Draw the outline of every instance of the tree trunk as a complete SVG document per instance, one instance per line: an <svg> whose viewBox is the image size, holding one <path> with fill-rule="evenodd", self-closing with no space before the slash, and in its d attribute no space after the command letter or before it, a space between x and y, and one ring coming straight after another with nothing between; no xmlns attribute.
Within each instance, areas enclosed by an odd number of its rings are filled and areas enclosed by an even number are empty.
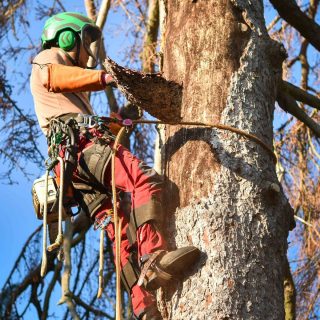
<svg viewBox="0 0 320 320"><path fill-rule="evenodd" d="M231 132L198 127L166 126L165 132L163 169L166 176L168 194L165 203L170 203L168 229L172 246L196 245L203 252L201 263L194 267L190 265L189 276L181 285L164 292L166 303L163 311L169 319L284 319L283 285L285 256L287 248L286 240L291 219L288 203L280 187L269 187L278 183L274 163L269 153L258 144ZM273 126L273 115L277 84L281 75L281 65L284 55L280 46L268 37L264 22L262 1L236 0L195 0L191 1L163 0L166 16L163 56L163 76L168 80L182 85L181 98L181 120L189 121L217 122L235 127L256 135L272 148Z"/></svg>

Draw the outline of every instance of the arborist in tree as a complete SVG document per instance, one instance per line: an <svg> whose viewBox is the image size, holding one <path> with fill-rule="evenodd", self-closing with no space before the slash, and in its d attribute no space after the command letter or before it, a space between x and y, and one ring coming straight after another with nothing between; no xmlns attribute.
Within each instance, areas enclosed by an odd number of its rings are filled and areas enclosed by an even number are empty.
<svg viewBox="0 0 320 320"><path fill-rule="evenodd" d="M110 164L111 150L114 143L114 123L94 114L86 92L102 90L107 86L114 84L112 77L101 70L91 70L86 66L91 56L95 68L98 62L90 47L94 42L98 44L101 40L101 31L92 20L78 13L65 12L56 15L47 20L41 37L43 50L33 60L31 79L31 89L34 100L36 114L42 130L47 138L49 146L49 156L61 156L66 160L65 183L68 190L72 189L74 199L88 216L99 226L105 229L110 239L114 242L114 225L112 221L112 198L110 194L111 168ZM161 204L161 180L155 171L133 155L119 144L115 160L115 183L118 190L131 193L132 209L128 217L121 210L119 214L123 221L121 235L121 278L132 299L133 311L136 319L162 319L157 307L154 290L167 284L193 265L199 257L199 250L191 246L168 252L160 229L164 219ZM56 165L55 173L59 177L59 171Z"/></svg>

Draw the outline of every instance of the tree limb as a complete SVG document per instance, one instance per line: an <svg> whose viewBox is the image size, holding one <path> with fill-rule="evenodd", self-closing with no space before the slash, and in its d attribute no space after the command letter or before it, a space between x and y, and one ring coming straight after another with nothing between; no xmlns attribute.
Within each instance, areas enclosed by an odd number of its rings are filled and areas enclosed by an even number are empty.
<svg viewBox="0 0 320 320"><path fill-rule="evenodd" d="M14 265L13 269L5 283L1 291L1 298L4 293L8 301L4 305L4 311L6 316L10 318L12 310L16 301L19 297L29 286L33 286L43 282L43 280L40 275L40 263L35 267L22 279L20 283L16 283L12 284L12 278L14 275L15 271L17 272L18 265L23 258L27 247L34 236L38 233L42 226L39 226L33 234L29 238L23 248L22 251ZM79 214L80 217L76 218L73 223L73 228L74 232L73 235L78 231L83 230L83 232L74 239L71 244L73 246L77 245L89 228L91 224L88 218L83 215ZM55 259L56 255L49 253L48 256L48 272L55 270L56 266ZM47 293L50 294L51 286L54 286L53 280L49 287ZM6 293L6 287L10 288L9 293ZM47 312L47 309L44 305L44 312ZM50 297L46 298L49 300ZM48 301L45 303L50 303Z"/></svg>
<svg viewBox="0 0 320 320"><path fill-rule="evenodd" d="M316 49L320 51L320 26L311 19L303 12L301 11L299 7L294 0L270 0L271 3L278 12L282 18L288 22L292 26L299 31L301 35L309 41Z"/></svg>
<svg viewBox="0 0 320 320"><path fill-rule="evenodd" d="M39 320L43 312L42 311L41 306L38 295L38 291L39 283L32 285L31 292L31 296L30 301L34 306L37 312L38 316ZM23 319L23 317L28 308L27 306L24 311L21 315Z"/></svg>
<svg viewBox="0 0 320 320"><path fill-rule="evenodd" d="M278 22L281 18L278 14L270 23L267 27L267 30L268 32L272 30L272 29Z"/></svg>
<svg viewBox="0 0 320 320"><path fill-rule="evenodd" d="M94 21L96 21L96 9L95 5L94 0L84 0L85 7L88 17Z"/></svg>
<svg viewBox="0 0 320 320"><path fill-rule="evenodd" d="M159 0L149 0L148 20L146 28L146 33L144 41L144 45L142 55L142 71L149 73L154 72L155 63L154 63L156 52L157 41L159 26Z"/></svg>
<svg viewBox="0 0 320 320"><path fill-rule="evenodd" d="M282 81L280 84L280 90L284 91L290 95L295 99L308 105L319 110L320 110L320 100L319 98L296 86L286 81Z"/></svg>
<svg viewBox="0 0 320 320"><path fill-rule="evenodd" d="M43 312L41 316L41 320L43 320L47 319L48 314L49 304L51 296L51 294L53 290L60 273L62 267L62 263L58 262L55 267L54 274L50 282L46 292L44 301L43 306Z"/></svg>
<svg viewBox="0 0 320 320"><path fill-rule="evenodd" d="M106 318L111 320L114 319L114 318L104 312L100 310L98 310L94 308L90 305L86 303L78 296L77 296L70 292L68 295L76 304L81 306L87 310L91 312L97 316L102 316Z"/></svg>
<svg viewBox="0 0 320 320"><path fill-rule="evenodd" d="M88 17L96 22L97 25L102 31L104 27L107 17L111 4L111 0L104 0L101 6L97 17L96 8L93 0L85 0L85 5ZM108 101L111 112L118 112L119 109L112 87L108 86L104 89ZM102 63L106 57L106 52L103 40L102 38L101 42L101 46L99 52L99 58ZM98 48L95 46L92 50L95 54ZM93 61L92 58L89 62L89 64L93 65Z"/></svg>
<svg viewBox="0 0 320 320"><path fill-rule="evenodd" d="M112 88L111 86L107 86L104 90L107 97L108 103L109 103L110 111L113 112L117 113L119 111L119 107L116 99ZM102 40L101 47L99 53L99 55L100 61L104 61L106 59L107 55L106 54L106 50L103 42ZM104 64L102 64L102 66L105 70Z"/></svg>
<svg viewBox="0 0 320 320"><path fill-rule="evenodd" d="M34 236L41 230L42 226L43 225L39 225L35 230L28 238L23 247L20 254L16 260L12 269L8 277L3 286L3 288L9 283L10 279L13 275L14 272L17 268L20 261L23 257L27 248L29 245Z"/></svg>
<svg viewBox="0 0 320 320"><path fill-rule="evenodd" d="M74 281L74 285L72 291L74 292L76 289L76 287L80 278L81 271L82 269L82 265L84 261L85 257L85 251L86 247L85 245L86 239L85 236L81 244L82 245L77 267L76 266L77 273Z"/></svg>
<svg viewBox="0 0 320 320"><path fill-rule="evenodd" d="M96 15L96 9L94 5L95 4L90 1L86 1L85 3L87 11L89 16L92 20L96 20L96 24L100 29L102 31L107 19L107 18L111 3L111 0L103 0L98 14L97 19L95 19ZM95 57L99 48L97 43L91 46L90 50L94 53ZM91 57L88 64L92 67L93 65L93 61Z"/></svg>
<svg viewBox="0 0 320 320"><path fill-rule="evenodd" d="M298 105L296 101L292 96L287 93L280 90L278 92L277 101L280 107L285 111L293 115L311 129L317 137L320 137L320 126L301 109Z"/></svg>
<svg viewBox="0 0 320 320"><path fill-rule="evenodd" d="M70 279L72 267L71 258L71 249L72 243L71 245L73 233L71 221L71 219L68 217L65 222L65 228L63 244L64 258L64 270L61 279L61 283L62 295L60 300L58 304L61 304L67 302L70 298L69 299L68 294L70 291ZM69 311L72 312L72 310Z"/></svg>
<svg viewBox="0 0 320 320"><path fill-rule="evenodd" d="M296 311L295 313L296 305L296 292L295 287L290 268L287 257L285 258L284 269L284 290L285 316L285 320L294 320L296 317Z"/></svg>

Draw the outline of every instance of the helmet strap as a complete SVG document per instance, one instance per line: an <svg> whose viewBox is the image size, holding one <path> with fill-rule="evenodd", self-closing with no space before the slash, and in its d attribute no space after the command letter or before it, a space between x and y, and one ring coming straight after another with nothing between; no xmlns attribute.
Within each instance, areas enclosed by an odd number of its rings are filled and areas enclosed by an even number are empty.
<svg viewBox="0 0 320 320"><path fill-rule="evenodd" d="M82 45L81 43L81 39L79 34L77 32L76 39L76 44L77 48L76 55L75 63L76 61L76 66L79 66L79 61L80 55L81 45Z"/></svg>
<svg viewBox="0 0 320 320"><path fill-rule="evenodd" d="M77 65L76 60L72 58L70 54L62 49L60 47L59 50L62 54L66 56L69 61L75 66Z"/></svg>

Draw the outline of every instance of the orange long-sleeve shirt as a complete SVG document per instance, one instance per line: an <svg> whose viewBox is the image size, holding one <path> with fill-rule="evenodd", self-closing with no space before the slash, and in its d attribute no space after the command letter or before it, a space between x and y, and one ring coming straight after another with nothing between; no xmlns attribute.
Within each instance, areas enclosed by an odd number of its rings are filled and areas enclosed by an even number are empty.
<svg viewBox="0 0 320 320"><path fill-rule="evenodd" d="M105 71L97 70L88 70L73 66L71 62L61 49L56 48L52 48L40 52L33 61L33 64L30 81L31 91L34 99L35 111L42 131L46 134L48 129L49 123L52 118L60 116L67 113L74 113L93 114L93 110L88 99L87 91L95 91L104 89L104 84L101 79Z"/></svg>

